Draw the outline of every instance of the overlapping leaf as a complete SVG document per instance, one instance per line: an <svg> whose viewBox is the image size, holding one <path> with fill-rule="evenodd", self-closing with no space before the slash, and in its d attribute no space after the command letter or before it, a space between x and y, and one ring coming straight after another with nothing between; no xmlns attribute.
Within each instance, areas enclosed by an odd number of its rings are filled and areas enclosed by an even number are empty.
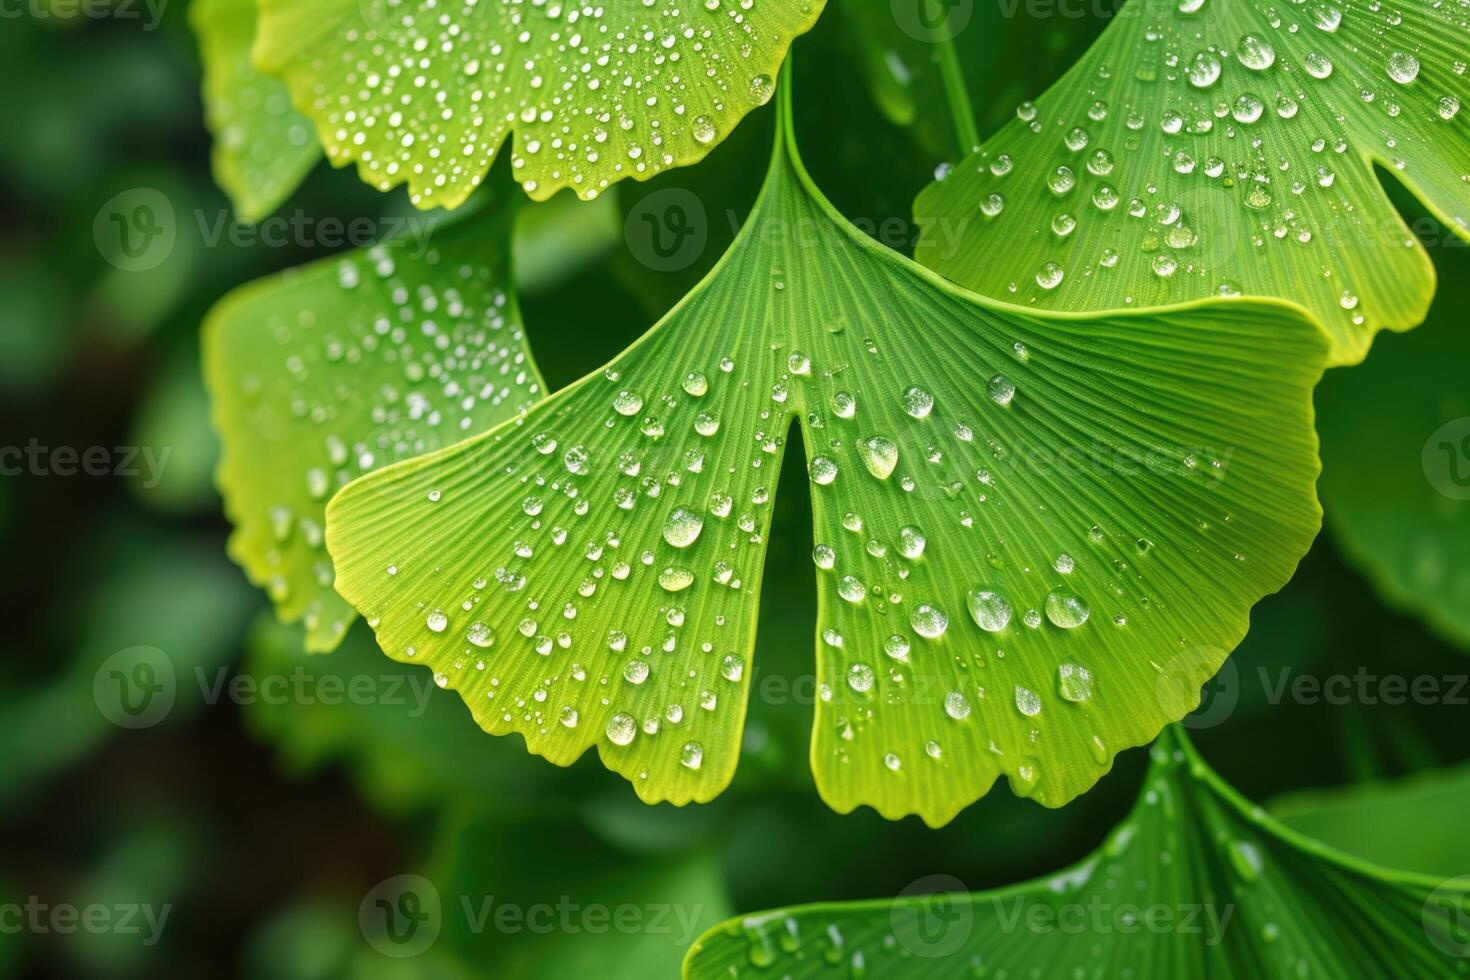
<svg viewBox="0 0 1470 980"><path fill-rule="evenodd" d="M565 186L587 199L626 176L642 180L667 168L696 162L751 109L770 99L775 76L791 40L814 24L824 0L611 0L595 5L507 0L262 0L256 63L288 81L297 105L315 118L323 146L335 164L357 163L362 179L385 190L404 182L419 207L457 207L479 183L507 134L515 129L514 172L530 195L543 200Z"/></svg>
<svg viewBox="0 0 1470 980"><path fill-rule="evenodd" d="M245 220L258 220L273 212L293 191L322 155L311 122L291 107L289 94L283 81L260 73L250 61L256 27L256 0L194 0L189 13L198 40L204 73L203 95L206 106L206 121L214 138L213 165L216 180L229 196L238 215Z"/></svg>
<svg viewBox="0 0 1470 980"><path fill-rule="evenodd" d="M1408 336L1390 338L1377 345L1366 362L1350 371L1331 371L1317 391L1324 470L1321 491L1332 530L1348 558L1361 568L1392 605L1420 616L1442 634L1463 647L1470 645L1470 334L1463 317L1470 294L1470 253L1460 240L1447 238L1433 251L1441 274L1441 287L1425 324Z"/></svg>
<svg viewBox="0 0 1470 980"><path fill-rule="evenodd" d="M1371 867L1292 832L1246 802L1207 767L1180 733L1170 731L1153 747L1151 767L1137 805L1099 850L1068 870L1043 879L984 893L919 895L890 900L809 906L764 912L728 922L700 938L684 963L687 980L778 977L951 978L983 976L1072 977L1281 977L1448 978L1461 976L1466 944L1460 917L1470 914L1470 885Z"/></svg>
<svg viewBox="0 0 1470 980"><path fill-rule="evenodd" d="M308 649L323 651L336 647L352 618L351 608L333 591L333 569L322 543L326 501L339 486L387 463L444 446L514 416L543 394L543 383L530 354L509 283L508 214L496 210L446 228L353 252L246 286L226 297L211 313L204 330L204 368L223 449L217 479L234 530L229 550L255 583L266 587L283 621L305 620Z"/></svg>
<svg viewBox="0 0 1470 980"><path fill-rule="evenodd" d="M1251 302L1090 319L1031 314L962 292L855 231L814 188L791 144L787 95L768 179L741 235L708 278L648 334L607 366L536 406L523 418L450 449L367 476L344 489L329 505L327 537L340 592L369 619L389 656L431 666L441 684L458 690L490 733L520 732L531 750L564 765L592 747L647 800L709 800L729 782L738 754L772 494L793 420L809 455L820 596L813 765L823 798L843 812L862 804L943 824L1005 773L1017 791L1058 806L1091 786L1122 748L1145 743L1198 702L1198 688L1245 632L1249 606L1285 582L1318 527L1309 394L1326 353L1319 332L1285 308Z"/></svg>
<svg viewBox="0 0 1470 980"><path fill-rule="evenodd" d="M1470 76L1470 11L1463 4L1417 2L1384 5L1368 0L1320 0L1290 5L1251 0L1196 0L1164 5L1133 0L1074 69L941 182L932 185L916 200L916 215L927 230L916 254L921 262L982 293L1045 309L1092 311L1154 306L1226 293L1289 298L1309 310L1331 335L1333 363L1358 362L1378 328L1407 329L1422 320L1434 287L1433 268L1380 187L1372 167L1381 165L1414 190L1454 234L1470 237L1470 107Z"/></svg>

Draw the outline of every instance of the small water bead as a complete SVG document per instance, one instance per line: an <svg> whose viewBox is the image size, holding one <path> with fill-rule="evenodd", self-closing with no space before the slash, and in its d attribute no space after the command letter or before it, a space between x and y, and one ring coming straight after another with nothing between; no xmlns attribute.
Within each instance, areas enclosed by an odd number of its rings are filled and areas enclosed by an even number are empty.
<svg viewBox="0 0 1470 980"><path fill-rule="evenodd" d="M1060 238L1064 238L1072 232L1076 227L1076 219L1070 214L1066 212L1061 212L1054 216L1051 225L1053 233Z"/></svg>
<svg viewBox="0 0 1470 980"><path fill-rule="evenodd" d="M561 708L558 715L560 723L565 727L569 729L573 729L577 726L579 719L579 713L574 707L567 705Z"/></svg>
<svg viewBox="0 0 1470 980"><path fill-rule="evenodd" d="M1269 42L1263 40L1252 34L1247 34L1241 38L1236 54L1238 60L1249 69L1257 71L1263 71L1271 67L1275 60L1275 51Z"/></svg>
<svg viewBox="0 0 1470 980"><path fill-rule="evenodd" d="M1086 622L1090 614L1090 609L1080 597L1068 589L1056 588L1047 595L1045 602L1046 615L1052 624L1060 628L1069 629L1078 627Z"/></svg>
<svg viewBox="0 0 1470 980"><path fill-rule="evenodd" d="M1016 114L1019 119L1024 122L1031 122L1036 118L1038 109L1033 102L1027 100L1019 104L1016 110Z"/></svg>
<svg viewBox="0 0 1470 980"><path fill-rule="evenodd" d="M812 482L823 486L832 484L838 476L838 466L831 458L824 456L816 456L809 462L809 474Z"/></svg>
<svg viewBox="0 0 1470 980"><path fill-rule="evenodd" d="M1075 174L1068 166L1059 166L1047 176L1047 184L1052 193L1059 196L1069 193L1075 185L1076 181Z"/></svg>
<svg viewBox="0 0 1470 980"><path fill-rule="evenodd" d="M1003 211L1005 204L1005 197L999 193L991 193L980 200L979 209L986 218L993 218L997 216Z"/></svg>
<svg viewBox="0 0 1470 980"><path fill-rule="evenodd" d="M1437 108L1439 116L1445 121L1449 121L1455 118L1460 109L1460 101L1455 95L1445 95L1439 99Z"/></svg>
<svg viewBox="0 0 1470 980"><path fill-rule="evenodd" d="M693 584L694 576L690 570L677 566L669 566L660 571L658 577L658 583L665 590L671 592L681 591Z"/></svg>
<svg viewBox="0 0 1470 980"><path fill-rule="evenodd" d="M898 548L902 555L910 560L918 559L924 552L927 542L926 534L919 528L912 525L906 525L900 529Z"/></svg>
<svg viewBox="0 0 1470 980"><path fill-rule="evenodd" d="M1161 253L1154 256L1151 263L1152 271L1161 278L1168 278L1176 271L1178 264L1176 259L1168 253Z"/></svg>
<svg viewBox="0 0 1470 980"><path fill-rule="evenodd" d="M482 622L476 621L470 625L467 631L466 638L469 643L480 648L489 648L495 643L495 634L493 628Z"/></svg>
<svg viewBox="0 0 1470 980"><path fill-rule="evenodd" d="M1111 184L1101 183L1092 192L1092 203L1096 208L1105 212L1114 210L1121 201L1121 196Z"/></svg>
<svg viewBox="0 0 1470 980"><path fill-rule="evenodd" d="M1077 703L1088 701L1092 697L1093 679L1089 671L1082 666L1070 663L1063 663L1058 666L1058 683L1060 696L1066 701Z"/></svg>
<svg viewBox="0 0 1470 980"><path fill-rule="evenodd" d="M613 401L613 408L618 414L628 417L635 415L642 409L644 402L642 396L624 388L618 392Z"/></svg>
<svg viewBox="0 0 1470 980"><path fill-rule="evenodd" d="M939 759L942 754L942 748L938 742L932 739L926 741L925 748L926 755L933 759Z"/></svg>
<svg viewBox="0 0 1470 980"><path fill-rule="evenodd" d="M687 507L675 507L668 515L663 526L663 537L668 544L677 548L686 548L692 545L701 534L704 523L704 515L697 511Z"/></svg>
<svg viewBox="0 0 1470 980"><path fill-rule="evenodd" d="M794 350L787 357L787 369L792 375L807 376L811 371L811 360L805 352L798 350Z"/></svg>
<svg viewBox="0 0 1470 980"><path fill-rule="evenodd" d="M907 662L911 647L909 640L900 634L893 634L885 639L883 646L885 654L896 661Z"/></svg>
<svg viewBox="0 0 1470 980"><path fill-rule="evenodd" d="M838 593L845 600L852 603L862 602L866 595L866 586L853 575L843 575L838 582Z"/></svg>
<svg viewBox="0 0 1470 980"><path fill-rule="evenodd" d="M1032 608L1026 610L1022 617L1022 621L1028 628L1035 629L1041 625L1042 619L1041 613L1037 610Z"/></svg>
<svg viewBox="0 0 1470 980"><path fill-rule="evenodd" d="M426 619L426 624L429 630L435 633L441 633L445 631L449 624L448 616L440 609L434 609L429 612Z"/></svg>
<svg viewBox="0 0 1470 980"><path fill-rule="evenodd" d="M943 610L934 605L927 603L922 603L914 607L910 614L910 625L920 636L930 639L937 639L945 633L948 625L948 616Z"/></svg>
<svg viewBox="0 0 1470 980"><path fill-rule="evenodd" d="M1231 111L1232 117L1239 123L1247 125L1252 124L1259 120L1264 110L1264 105L1260 99L1251 93L1243 93L1236 99Z"/></svg>
<svg viewBox="0 0 1470 980"><path fill-rule="evenodd" d="M892 474L897 464L899 453L897 444L887 437L875 435L859 440L857 446L859 455L868 472L878 479L885 480Z"/></svg>
<svg viewBox="0 0 1470 980"><path fill-rule="evenodd" d="M1041 711L1041 702L1037 693L1025 687L1017 685L1015 689L1015 703L1018 710L1027 717L1033 717Z"/></svg>
<svg viewBox="0 0 1470 980"><path fill-rule="evenodd" d="M650 665L643 660L635 659L629 661L623 668L623 677L629 684L640 685L646 681L650 674Z"/></svg>
<svg viewBox="0 0 1470 980"><path fill-rule="evenodd" d="M1329 77L1333 71L1333 64L1327 57L1318 52L1310 52L1303 58L1303 65L1308 74L1320 80Z"/></svg>
<svg viewBox="0 0 1470 980"><path fill-rule="evenodd" d="M1105 148L1097 148L1089 156L1086 166L1088 171L1095 176L1103 177L1111 174L1115 166L1113 155Z"/></svg>
<svg viewBox="0 0 1470 980"><path fill-rule="evenodd" d="M683 390L691 396L701 397L708 392L708 379L702 372L688 372L681 383Z"/></svg>
<svg viewBox="0 0 1470 980"><path fill-rule="evenodd" d="M701 412L696 415L694 423L695 430L698 434L707 438L716 435L720 429L721 419L717 414L709 412Z"/></svg>
<svg viewBox="0 0 1470 980"><path fill-rule="evenodd" d="M1418 76L1420 69L1419 60L1412 54L1402 51L1393 51L1389 56L1387 64L1387 73L1392 80L1400 84L1406 85L1412 83Z"/></svg>
<svg viewBox="0 0 1470 980"><path fill-rule="evenodd" d="M1347 310L1353 310L1358 306L1359 300L1357 296L1349 290L1344 290L1339 297L1339 304L1342 309Z"/></svg>
<svg viewBox="0 0 1470 980"><path fill-rule="evenodd" d="M752 102L758 105L763 105L769 101L773 94L775 86L772 77L767 74L758 74L751 79L749 85L749 94Z"/></svg>
<svg viewBox="0 0 1470 980"><path fill-rule="evenodd" d="M1065 553L1058 555L1054 561L1053 566L1059 573L1066 574L1070 574L1075 568L1075 558Z"/></svg>
<svg viewBox="0 0 1470 980"><path fill-rule="evenodd" d="M856 663L850 667L847 676L847 682L850 688L856 692L863 693L871 690L874 683L874 673L871 667L862 663Z"/></svg>
<svg viewBox="0 0 1470 980"><path fill-rule="evenodd" d="M1002 153L998 155L989 162L988 169L992 175L998 177L1004 176L1010 172L1014 166L1012 158L1007 154Z"/></svg>
<svg viewBox="0 0 1470 980"><path fill-rule="evenodd" d="M619 746L625 746L631 743L636 735L637 729L636 721L631 715L621 712L613 715L609 720L606 727L606 735L610 741Z"/></svg>
<svg viewBox="0 0 1470 980"><path fill-rule="evenodd" d="M707 145L713 142L717 134L715 125L709 116L701 114L695 117L692 124L692 134L699 143Z"/></svg>
<svg viewBox="0 0 1470 980"><path fill-rule="evenodd" d="M997 374L990 379L987 386L987 392L992 401L999 405L1005 406L1011 404L1016 392L1016 386L1009 378L1002 374Z"/></svg>
<svg viewBox="0 0 1470 980"><path fill-rule="evenodd" d="M901 767L901 758L894 753L890 752L884 755L883 760L885 767L891 771L898 771Z"/></svg>
<svg viewBox="0 0 1470 980"><path fill-rule="evenodd" d="M1036 274L1035 279L1037 285L1044 289L1050 290L1056 288L1062 281L1064 277L1064 270L1056 261L1048 261L1042 265Z"/></svg>
<svg viewBox="0 0 1470 980"><path fill-rule="evenodd" d="M1012 608L1007 600L997 592L990 590L978 589L967 592L967 604L971 617L980 628L988 632L1000 632L1007 627L1012 617Z"/></svg>
<svg viewBox="0 0 1470 980"><path fill-rule="evenodd" d="M931 413L934 406L934 399L932 394L924 388L917 386L910 386L903 394L901 401L904 412L914 419L926 419Z"/></svg>
<svg viewBox="0 0 1470 980"><path fill-rule="evenodd" d="M699 770L702 764L704 750L700 743L691 741L682 746L680 761L681 765L691 770Z"/></svg>
<svg viewBox="0 0 1470 980"><path fill-rule="evenodd" d="M1316 3L1313 8L1313 17L1315 26L1322 31L1329 33L1335 32L1341 24L1342 14L1341 10L1327 3Z"/></svg>
<svg viewBox="0 0 1470 980"><path fill-rule="evenodd" d="M1221 76L1222 70L1222 65L1219 59L1212 53L1202 50L1195 55L1187 71L1187 77L1191 85L1199 89L1205 89L1215 84Z"/></svg>
<svg viewBox="0 0 1470 980"><path fill-rule="evenodd" d="M817 567L824 570L831 570L835 565L835 551L831 546L824 544L817 544L813 550L813 560Z"/></svg>
<svg viewBox="0 0 1470 980"><path fill-rule="evenodd" d="M970 715L971 709L970 703L963 693L956 691L950 691L944 698L944 711L951 719L962 720Z"/></svg>
<svg viewBox="0 0 1470 980"><path fill-rule="evenodd" d="M1077 152L1085 149L1089 142L1090 138L1088 133L1080 127L1074 127L1068 131L1064 137L1064 143L1068 149Z"/></svg>

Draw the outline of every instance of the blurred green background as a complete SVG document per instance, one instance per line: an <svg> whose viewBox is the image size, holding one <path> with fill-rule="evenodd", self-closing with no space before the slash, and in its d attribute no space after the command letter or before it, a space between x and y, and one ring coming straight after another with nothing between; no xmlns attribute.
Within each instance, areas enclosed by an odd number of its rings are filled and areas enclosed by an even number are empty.
<svg viewBox="0 0 1470 980"><path fill-rule="evenodd" d="M211 180L196 49L182 1L166 4L153 31L141 3L114 4L113 16L65 16L72 4L31 0L0 21L0 420L0 446L43 448L54 465L0 478L6 605L0 666L0 973L21 977L671 977L692 934L733 913L798 902L894 895L922 876L949 873L976 890L1055 870L1092 849L1133 801L1145 753L1128 752L1096 790L1056 812L996 791L938 832L864 811L840 818L817 799L807 766L814 597L805 480L788 466L773 532L751 711L736 785L712 805L648 808L592 758L564 771L526 755L519 741L482 735L455 696L433 689L426 672L382 658L360 624L337 654L309 658L225 555L226 527L211 480L216 449L198 369L198 327L207 308L235 285L333 252L309 237L279 247L212 242L204 230L231 216ZM1464 656L1382 603L1325 534L1290 587L1262 604L1226 678L1232 710L1201 718L1195 741L1228 780L1253 799L1454 764L1467 756L1461 705L1309 704L1271 696L1281 673L1464 676ZM583 204L565 198L522 209L516 246L520 289L532 345L553 388L592 370L642 332L715 262L754 195L770 141L770 110L755 113L703 163ZM955 149L932 118L932 70L859 1L834 5L796 49L799 133L815 178L843 211L902 251L911 248L910 201ZM980 20L963 39L982 134L1056 77L1100 29L1091 19L993 25ZM633 260L623 236L624 217L646 194L672 187L693 189L710 214L709 245L689 270L656 274ZM110 197L140 187L164 193L180 218L174 250L158 268L132 273L107 263L94 242L93 221ZM442 900L442 929L422 956L393 958L359 928L359 909L386 880L422 874ZM173 706L157 724L133 730L110 721L94 691L113 654L141 645L161 650L176 675ZM403 193L381 195L323 164L278 214L316 221L408 214ZM550 932L494 919L498 907L577 909ZM105 449L106 475L64 475L60 447ZM364 703L334 703L325 677L399 692ZM218 683L267 686L271 680L308 693L268 698L220 693ZM1466 281L1464 250L1435 249L1443 280ZM110 928L66 928L55 912L92 912ZM1448 298L1422 331L1428 344L1442 343ZM597 927L596 907L638 924ZM1419 334L1379 341L1398 351Z"/></svg>

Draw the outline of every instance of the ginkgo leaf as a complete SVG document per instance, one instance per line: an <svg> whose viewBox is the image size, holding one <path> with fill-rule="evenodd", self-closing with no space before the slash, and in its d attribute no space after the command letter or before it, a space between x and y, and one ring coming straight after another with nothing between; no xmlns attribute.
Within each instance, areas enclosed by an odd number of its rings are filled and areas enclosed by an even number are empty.
<svg viewBox="0 0 1470 980"><path fill-rule="evenodd" d="M253 582L266 588L283 621L305 620L308 650L334 649L352 620L352 609L332 590L334 571L323 545L324 509L331 494L348 481L388 463L444 446L516 415L543 394L544 385L530 354L509 280L509 213L499 208L417 239L407 237L319 262L248 285L228 295L211 311L204 328L204 368L222 448L217 480L233 530L228 549Z"/></svg>
<svg viewBox="0 0 1470 980"><path fill-rule="evenodd" d="M251 61L251 49L256 29L256 0L192 0L189 17L199 43L207 124L214 138L212 160L215 179L229 197L239 217L256 221L270 214L288 198L320 158L321 150L310 121L291 108L289 92L281 80L258 72Z"/></svg>
<svg viewBox="0 0 1470 980"><path fill-rule="evenodd" d="M1470 881L1438 879L1374 867L1298 835L1245 800L1213 772L1177 729L1164 734L1151 750L1151 766L1134 809L1098 850L1065 872L985 893L914 895L885 900L815 905L758 913L730 921L700 937L684 961L686 980L843 977L885 978L1036 977L1274 977L1449 978L1462 976L1467 944L1461 918L1470 914Z"/></svg>
<svg viewBox="0 0 1470 980"><path fill-rule="evenodd" d="M1410 334L1380 341L1363 364L1349 371L1331 371L1316 392L1324 467L1321 490L1330 526L1346 557L1361 569L1391 605L1420 616L1438 632L1462 647L1470 647L1470 378L1470 333L1465 329L1464 312L1470 293L1470 254L1457 239L1447 239L1433 250L1441 275L1441 287L1424 325Z"/></svg>
<svg viewBox="0 0 1470 980"><path fill-rule="evenodd" d="M1375 330L1411 328L1423 318L1434 288L1433 268L1377 181L1374 164L1390 169L1456 234L1470 237L1470 112L1465 60L1470 49L1470 12L1464 5L1418 2L1380 6L1371 0L1328 0L1280 5L1250 0L1191 0L1163 6L1128 3L1078 65L944 179L921 192L914 211L925 233L916 253L921 262L982 293L1049 310L1094 311L1149 307L1223 294L1281 297L1304 306L1332 337L1332 363L1356 363L1365 355Z"/></svg>
<svg viewBox="0 0 1470 980"><path fill-rule="evenodd" d="M533 198L543 200L567 186L589 199L622 178L646 179L668 168L697 162L753 108L767 102L790 41L813 25L825 0L609 0L596 6L511 0L450 0L442 5L421 0L260 0L261 24L254 55L258 66L285 79L297 105L315 119L323 146L336 166L356 162L363 181L385 190L405 182L417 206L456 208L480 182L508 132L518 133L512 161L516 178Z"/></svg>
<svg viewBox="0 0 1470 980"><path fill-rule="evenodd" d="M1245 632L1249 606L1285 582L1318 527L1310 393L1326 354L1321 334L1285 307L1240 303L1107 318L1043 316L969 295L856 231L815 188L792 144L787 93L766 183L738 239L713 270L661 323L603 369L558 392L511 425L352 483L329 504L327 538L342 594L367 617L389 657L431 665L440 683L459 691L488 732L523 734L531 751L566 765L591 746L647 800L708 801L730 781L739 749L772 495L793 421L809 454L819 598L813 767L822 797L843 813L861 804L942 824L1005 773L1017 791L1058 806L1092 785L1122 748L1145 743L1198 702L1198 688Z"/></svg>

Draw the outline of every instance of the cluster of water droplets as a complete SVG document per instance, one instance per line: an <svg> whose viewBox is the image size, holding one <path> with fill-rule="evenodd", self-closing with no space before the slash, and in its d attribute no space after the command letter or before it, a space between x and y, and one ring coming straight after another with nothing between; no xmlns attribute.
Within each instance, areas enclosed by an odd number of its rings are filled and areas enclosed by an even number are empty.
<svg viewBox="0 0 1470 980"><path fill-rule="evenodd" d="M424 208L477 187L508 130L519 132L512 162L527 191L540 197L568 185L588 199L622 176L644 177L696 158L749 110L768 101L774 90L773 75L791 38L809 25L817 10L806 0L650 0L637 4L596 5L465 0L426 5L399 0L360 3L366 16L349 18L304 62L289 69L326 123L323 142L335 160L357 160L367 177L385 189L409 180L415 202Z"/></svg>
<svg viewBox="0 0 1470 980"><path fill-rule="evenodd" d="M310 595L303 617L309 630L345 628L345 609L332 591L334 572L324 547L324 513L327 499L347 482L385 465L448 445L518 413L543 394L521 328L495 268L459 259L459 246L412 260L393 247L382 246L341 259L331 271L279 287L235 308L222 345L247 351L224 367L236 373L229 411L240 416L228 426L232 460L226 482L231 497L248 487L251 500L231 500L234 508L262 507L256 524L241 523L263 553L263 579L275 603L293 605ZM327 608L337 619L325 624L321 618ZM277 443L286 441L294 448L285 454Z"/></svg>

